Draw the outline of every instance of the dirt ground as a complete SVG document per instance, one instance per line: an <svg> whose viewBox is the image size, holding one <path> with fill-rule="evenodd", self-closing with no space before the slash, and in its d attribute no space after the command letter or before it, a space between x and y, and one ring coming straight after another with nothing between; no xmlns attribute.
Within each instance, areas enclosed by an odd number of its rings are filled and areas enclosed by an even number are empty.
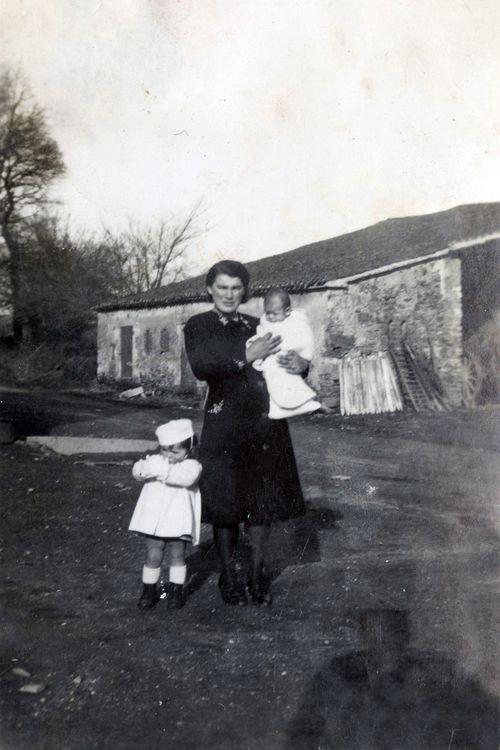
<svg viewBox="0 0 500 750"><path fill-rule="evenodd" d="M182 409L162 409L59 394L1 392L2 409L14 408L19 441L0 447L1 534L3 627L0 658L1 750L171 750L331 750L335 748L391 750L496 750L498 743L498 563L499 411L494 409L439 415L405 415L360 418L314 417L299 419L290 426L309 511L304 519L274 527L270 552L274 600L270 609L224 607L217 590L217 564L208 527L188 560L188 604L172 614L162 601L149 613L137 610L143 553L141 539L126 530L140 487L131 479L131 455L60 456L24 445L25 434L56 434L151 438L155 424L176 416L190 416L200 428L201 412ZM245 566L246 545L243 534L240 563ZM37 685L38 693L22 692L27 685Z"/></svg>

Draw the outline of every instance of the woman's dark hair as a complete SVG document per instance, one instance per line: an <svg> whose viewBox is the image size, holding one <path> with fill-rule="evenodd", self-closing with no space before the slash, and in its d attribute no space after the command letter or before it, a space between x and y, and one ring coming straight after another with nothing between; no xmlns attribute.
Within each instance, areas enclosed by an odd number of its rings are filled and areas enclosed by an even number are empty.
<svg viewBox="0 0 500 750"><path fill-rule="evenodd" d="M217 276L224 274L230 277L240 279L244 287L244 294L242 300L243 303L247 302L249 296L248 292L250 280L250 274L244 265L238 261L224 260L213 265L208 272L205 280L206 286L212 286ZM211 298L210 292L208 293L209 300Z"/></svg>

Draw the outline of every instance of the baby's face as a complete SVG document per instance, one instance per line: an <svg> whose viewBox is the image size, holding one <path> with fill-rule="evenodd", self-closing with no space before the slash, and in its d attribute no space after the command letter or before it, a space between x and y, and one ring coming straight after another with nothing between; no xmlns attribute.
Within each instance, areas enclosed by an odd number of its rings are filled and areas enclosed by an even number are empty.
<svg viewBox="0 0 500 750"><path fill-rule="evenodd" d="M277 297L266 300L264 307L264 311L267 321L273 323L283 321L290 313L290 308L283 305L283 302Z"/></svg>

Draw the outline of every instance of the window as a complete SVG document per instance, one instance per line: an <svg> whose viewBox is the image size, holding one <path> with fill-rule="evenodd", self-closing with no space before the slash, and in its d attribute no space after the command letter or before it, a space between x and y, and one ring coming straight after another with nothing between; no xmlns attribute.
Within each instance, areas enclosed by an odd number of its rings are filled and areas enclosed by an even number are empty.
<svg viewBox="0 0 500 750"><path fill-rule="evenodd" d="M167 352L169 349L170 341L169 336L169 332L167 328L163 328L161 331L160 336L160 349L162 353Z"/></svg>
<svg viewBox="0 0 500 750"><path fill-rule="evenodd" d="M146 354L151 354L153 346L152 345L152 334L150 329L146 329L144 335L144 349Z"/></svg>

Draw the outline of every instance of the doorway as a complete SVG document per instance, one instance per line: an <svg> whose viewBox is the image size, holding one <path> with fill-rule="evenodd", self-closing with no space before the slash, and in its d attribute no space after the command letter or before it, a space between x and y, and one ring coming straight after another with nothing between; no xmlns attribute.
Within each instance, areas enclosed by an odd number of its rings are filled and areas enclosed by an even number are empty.
<svg viewBox="0 0 500 750"><path fill-rule="evenodd" d="M133 326L123 326L120 328L121 352L121 379L132 379L132 367L133 345Z"/></svg>

